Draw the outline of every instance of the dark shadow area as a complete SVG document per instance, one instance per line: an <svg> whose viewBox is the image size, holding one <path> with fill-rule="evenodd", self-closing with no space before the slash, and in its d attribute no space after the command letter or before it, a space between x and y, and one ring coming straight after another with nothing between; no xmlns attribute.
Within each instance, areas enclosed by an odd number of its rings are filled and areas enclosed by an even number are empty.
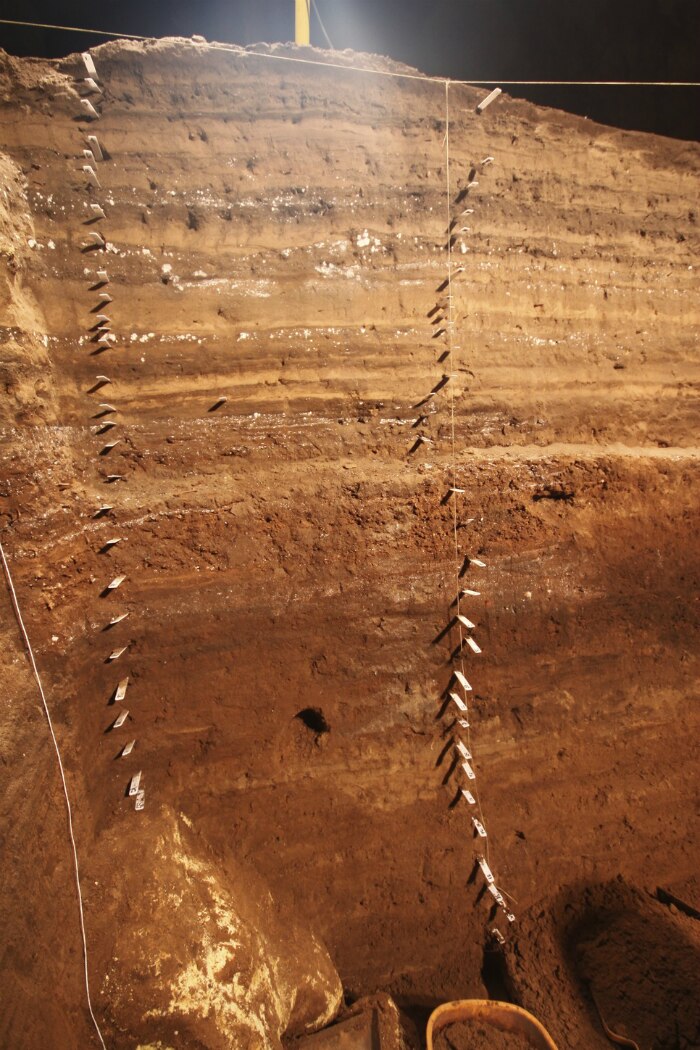
<svg viewBox="0 0 700 1050"><path fill-rule="evenodd" d="M575 491L569 491L563 488L548 485L541 490L535 493L532 497L533 501L537 502L546 499L557 501L573 502L575 495Z"/></svg>
<svg viewBox="0 0 700 1050"><path fill-rule="evenodd" d="M106 379L102 379L98 378L96 382L88 389L87 393L93 393L97 391L103 387L111 382Z"/></svg>
<svg viewBox="0 0 700 1050"><path fill-rule="evenodd" d="M305 708L297 713L294 718L299 721L310 731L317 735L330 732L330 727L325 718L321 709L317 708Z"/></svg>
<svg viewBox="0 0 700 1050"><path fill-rule="evenodd" d="M566 953L575 979L587 990L596 1014L603 1018L612 1030L628 1036L643 1045L653 1045L656 1050L674 1050L678 1047L694 1046L700 1031L700 1001L697 996L697 976L700 972L700 952L658 905L619 882L585 890L578 904L578 913L565 934Z"/></svg>
<svg viewBox="0 0 700 1050"><path fill-rule="evenodd" d="M499 945L495 944L488 944L484 947L483 962L481 973L481 977L491 999L506 1002L514 1002L503 953Z"/></svg>

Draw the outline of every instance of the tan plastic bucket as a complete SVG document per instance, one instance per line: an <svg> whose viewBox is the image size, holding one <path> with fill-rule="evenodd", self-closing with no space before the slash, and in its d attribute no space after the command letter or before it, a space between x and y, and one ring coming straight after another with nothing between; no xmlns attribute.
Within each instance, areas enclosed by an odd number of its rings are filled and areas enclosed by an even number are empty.
<svg viewBox="0 0 700 1050"><path fill-rule="evenodd" d="M556 1045L540 1022L523 1008L507 1003L488 1000L459 1000L446 1003L436 1008L430 1016L426 1032L427 1050L433 1050L433 1035L441 1029L454 1022L478 1020L496 1030L516 1033L526 1038L532 1047L538 1050L557 1050Z"/></svg>

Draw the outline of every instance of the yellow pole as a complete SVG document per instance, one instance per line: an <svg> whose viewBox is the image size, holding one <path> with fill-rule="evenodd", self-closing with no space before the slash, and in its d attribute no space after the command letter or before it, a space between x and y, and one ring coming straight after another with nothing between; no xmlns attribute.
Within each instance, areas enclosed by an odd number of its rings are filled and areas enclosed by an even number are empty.
<svg viewBox="0 0 700 1050"><path fill-rule="evenodd" d="M295 43L298 45L310 45L310 27L309 8L310 0L295 0Z"/></svg>

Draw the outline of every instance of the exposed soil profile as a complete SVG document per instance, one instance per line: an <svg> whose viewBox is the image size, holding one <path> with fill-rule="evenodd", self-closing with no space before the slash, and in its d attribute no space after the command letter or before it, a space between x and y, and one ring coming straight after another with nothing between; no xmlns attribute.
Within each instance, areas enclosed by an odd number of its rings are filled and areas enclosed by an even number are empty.
<svg viewBox="0 0 700 1050"><path fill-rule="evenodd" d="M44 683L73 801L94 1009L109 1049L260 1050L331 1048L343 1029L388 1050L419 1050L429 1012L447 999L505 997L533 1012L563 1050L606 1050L600 1018L647 1050L698 1047L698 919L654 897L658 887L696 907L698 694L700 287L698 283L700 146L609 128L502 96L479 116L480 89L450 86L450 185L446 185L445 84L275 61L324 53L269 47L242 55L174 39L115 42L93 49L99 92L87 84L80 55L52 62L0 56L0 532ZM0 895L0 1048L80 1050L99 1045L86 1006L80 928L60 780L40 704L4 585L0 598L0 833L6 870ZM478 836L459 742L468 747L487 837ZM468 720L450 697L461 656L470 682ZM517 918L511 926L486 887L482 854ZM401 72L382 58L342 53L335 63ZM481 651L466 651L456 603ZM142 810L128 791L139 772ZM493 927L507 939L496 954Z"/></svg>

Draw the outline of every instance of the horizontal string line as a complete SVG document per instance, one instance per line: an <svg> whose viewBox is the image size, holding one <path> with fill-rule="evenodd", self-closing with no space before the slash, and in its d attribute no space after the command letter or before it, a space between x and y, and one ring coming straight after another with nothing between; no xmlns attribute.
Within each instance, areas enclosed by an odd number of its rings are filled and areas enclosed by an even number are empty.
<svg viewBox="0 0 700 1050"><path fill-rule="evenodd" d="M464 80L377 69L309 59L293 56L270 54L248 50L244 47L205 41L201 46L246 57L254 57L313 66L319 66L354 72L441 84L448 83L459 86L486 86L500 84L509 86L626 87L700 87L700 81L660 81L638 80L631 81L609 80L514 80L484 79ZM144 41L158 38L130 33L119 33L110 31L6 19L0 19L0 24L37 28Z"/></svg>

